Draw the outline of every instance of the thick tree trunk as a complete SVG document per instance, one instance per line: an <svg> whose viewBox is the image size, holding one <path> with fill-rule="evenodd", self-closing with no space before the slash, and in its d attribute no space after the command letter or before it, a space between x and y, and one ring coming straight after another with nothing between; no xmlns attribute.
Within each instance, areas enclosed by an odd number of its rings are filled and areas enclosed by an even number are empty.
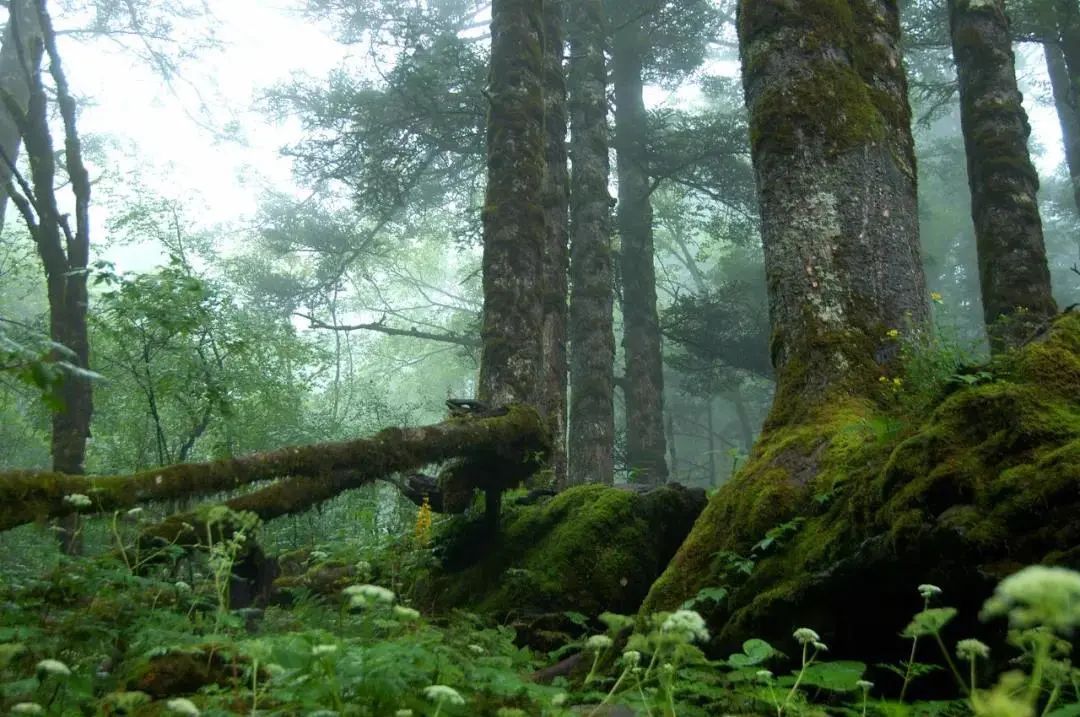
<svg viewBox="0 0 1080 717"><path fill-rule="evenodd" d="M9 20L5 28L0 49L0 91L6 94L19 107L25 109L28 104L30 90L29 79L37 70L41 55L30 50L40 39L40 31L37 19L36 3L32 0L11 0L15 11L9 10ZM12 178L11 164L15 163L18 157L22 138L18 123L4 104L0 102L0 233L3 229L9 195L6 189ZM18 27L12 22L11 17L18 18Z"/></svg>
<svg viewBox="0 0 1080 717"><path fill-rule="evenodd" d="M885 398L879 381L894 370L899 348L889 331L919 329L928 318L928 301L920 259L915 185L916 177L907 90L900 49L898 8L891 0L826 4L806 0L741 0L738 25L744 84L761 215L772 328L771 350L777 376L777 394L765 429L744 469L716 492L688 539L651 592L642 611L675 608L703 587L729 583L720 554L748 554L766 532L812 506L814 494L832 490L837 477L831 450L841 454L851 442L848 426L874 413L875 402Z"/></svg>
<svg viewBox="0 0 1080 717"><path fill-rule="evenodd" d="M646 40L639 19L630 19L615 31L613 46L613 80L616 108L615 114L617 166L619 196L617 216L617 226L621 243L622 312L624 325L625 389L628 464L636 481L654 484L664 483L668 475L663 417L663 382L661 345L656 300L653 235L649 174L646 154L647 120L643 97L643 57Z"/></svg>
<svg viewBox="0 0 1080 717"><path fill-rule="evenodd" d="M542 0L496 0L492 6L492 40L489 90L490 104L487 134L488 183L483 216L484 249L482 262L484 302L482 337L483 341L478 397L492 406L520 402L538 406L551 405L544 395L547 385L543 379L544 275L547 228L543 204L545 172L545 138L543 90L544 62Z"/></svg>
<svg viewBox="0 0 1080 717"><path fill-rule="evenodd" d="M570 377L569 484L613 482L614 416L614 396L613 271L610 212L606 66L604 53L607 23L602 0L577 0L571 3L568 25L571 52L570 75L571 149L572 168L571 215Z"/></svg>
<svg viewBox="0 0 1080 717"><path fill-rule="evenodd" d="M1016 81L1011 39L1003 0L949 0L950 25L959 85L962 125L965 142L985 321L994 351L1014 348L1035 335L1057 311L1052 294L1037 200L1038 178L1026 146L1030 130Z"/></svg>
<svg viewBox="0 0 1080 717"><path fill-rule="evenodd" d="M547 237L544 253L542 286L544 291L542 340L543 360L543 402L539 407L551 424L554 446L551 463L557 485L566 485L567 476L566 430L568 366L567 362L569 231L569 179L566 144L567 126L567 94L564 64L565 47L564 36L565 12L562 0L543 0L545 157L546 163L544 202Z"/></svg>
<svg viewBox="0 0 1080 717"><path fill-rule="evenodd" d="M752 150L759 196L772 329L771 352L777 372L777 397L768 422L773 426L796 420L833 392L871 395L883 367L897 354L897 345L886 332L921 326L929 314L920 257L915 184L915 166L906 81L900 59L898 12L894 3L883 0L857 4L839 3L820 13L814 3L741 2L739 30L746 101L750 114Z"/></svg>
<svg viewBox="0 0 1080 717"><path fill-rule="evenodd" d="M1043 46L1056 109L1062 134L1065 158L1072 188L1075 208L1080 219L1080 114L1072 93L1068 69L1060 45L1047 41Z"/></svg>

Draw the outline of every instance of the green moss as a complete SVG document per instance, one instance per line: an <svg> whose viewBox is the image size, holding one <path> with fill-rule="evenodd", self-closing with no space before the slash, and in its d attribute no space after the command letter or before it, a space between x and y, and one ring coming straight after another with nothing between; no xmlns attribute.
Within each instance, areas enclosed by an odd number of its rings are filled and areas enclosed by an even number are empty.
<svg viewBox="0 0 1080 717"><path fill-rule="evenodd" d="M646 494L592 483L571 488L540 505L509 507L504 512L500 534L494 540L478 526L463 521L439 539L438 551L444 554L444 568L421 583L418 599L421 604L433 603L441 609L460 607L501 616L567 610L596 614L604 610L632 612L689 530L705 501L702 493L669 486Z"/></svg>
<svg viewBox="0 0 1080 717"><path fill-rule="evenodd" d="M1043 339L997 359L985 369L995 376L994 382L961 388L942 399L929 415L902 431L882 430L898 420L870 402L837 401L790 425L775 425L766 431L745 468L714 495L695 527L644 603L643 612L672 609L704 587L727 584L731 597L711 615L712 627L724 644L754 636L783 639L795 625L811 625L843 646L872 651L891 644L913 608L913 586L926 581L943 584L955 606L969 600L972 615L995 579L1029 562L1052 562L1080 567L1080 431L1080 314L1062 315ZM759 556L750 577L734 580L715 563L721 550L747 555L768 530L797 516L803 519L797 531L777 551Z"/></svg>
<svg viewBox="0 0 1080 717"><path fill-rule="evenodd" d="M898 36L895 15L874 15L868 4L836 0L811 0L796 5L778 0L743 0L740 7L740 35L745 73L751 84L759 74L764 74L773 50L788 47L797 40L799 49L811 58L786 71L787 77L771 82L752 102L750 135L753 146L783 153L793 152L812 135L819 136L829 152L840 153L859 145L882 140L891 128L908 128L911 112L904 93L886 89L894 84L904 85L894 48L880 42L881 38ZM867 32L867 28L876 28L879 32Z"/></svg>

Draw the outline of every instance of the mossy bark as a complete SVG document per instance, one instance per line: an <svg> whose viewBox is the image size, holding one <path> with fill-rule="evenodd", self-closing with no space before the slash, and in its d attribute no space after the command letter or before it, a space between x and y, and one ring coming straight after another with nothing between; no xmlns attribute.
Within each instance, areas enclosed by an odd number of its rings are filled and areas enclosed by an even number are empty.
<svg viewBox="0 0 1080 717"><path fill-rule="evenodd" d="M736 588L730 569L775 527L815 509L814 495L830 497L887 455L873 439L875 420L885 396L879 381L896 369L898 343L889 335L890 330L919 331L928 318L928 300L920 261L913 144L896 3L884 0L850 3L843 0L741 0L738 27L755 172L760 205L772 328L771 353L777 376L777 394L763 433L742 471L716 493L662 577L654 585L642 611L675 608L702 588L721 584ZM713 615L723 640L738 633L741 616L756 594L740 590ZM848 529L846 521L823 519L815 543L823 552L837 548L837 534ZM790 634L787 615L768 634ZM802 563L786 566L792 576L802 579ZM757 591L770 590L767 582L754 582Z"/></svg>
<svg viewBox="0 0 1080 717"><path fill-rule="evenodd" d="M799 421L830 395L869 396L882 368L895 358L897 344L886 335L890 329L920 328L928 316L928 301L920 259L914 157L906 83L899 43L897 4L883 0L855 3L833 0L744 0L739 7L738 27L754 163L760 206L772 329L771 350L779 387L768 425Z"/></svg>
<svg viewBox="0 0 1080 717"><path fill-rule="evenodd" d="M482 418L455 418L439 424L413 428L388 428L367 439L292 447L245 457L198 464L176 465L130 475L93 477L29 471L0 473L0 531L41 518L64 515L74 510L63 498L73 494L85 494L94 502L89 511L105 512L132 507L142 502L189 497L236 489L259 481L288 477L279 483L227 502L236 511L252 511L264 519L304 510L347 489L357 487L379 477L462 456L490 466L506 466L506 473L493 472L484 479L505 489L521 479L520 471L537 467L532 457L546 457L551 442L544 422L533 409L514 404L505 415Z"/></svg>
<svg viewBox="0 0 1080 717"><path fill-rule="evenodd" d="M1037 198L1039 182L1026 145L1031 131L1016 82L1014 58L1004 0L949 0L950 28L959 86L962 127L964 136L985 321L993 350L1013 349L1039 331L1057 310L1052 294Z"/></svg>
<svg viewBox="0 0 1080 717"><path fill-rule="evenodd" d="M556 402L543 394L549 387L544 375L544 358L550 354L544 349L545 299L544 281L548 241L545 213L546 141L544 114L544 33L542 0L495 0L492 6L492 37L487 138L488 183L483 216L483 340L478 397L492 405L520 402L545 408Z"/></svg>
<svg viewBox="0 0 1080 717"><path fill-rule="evenodd" d="M571 4L568 26L571 52L569 63L572 167L570 268L571 274L570 317L570 380L569 483L613 483L614 409L613 257L612 252L609 183L609 146L607 116L607 85L605 49L607 22L603 0L579 0Z"/></svg>
<svg viewBox="0 0 1080 717"><path fill-rule="evenodd" d="M553 439L551 466L557 484L564 485L567 477L566 439L568 363L567 352L568 314L569 214L569 176L566 144L567 124L567 97L564 36L565 10L563 0L543 0L544 58L544 85L543 89L545 146L544 204L547 233L543 257L543 325L541 341L543 364L542 373L544 386L539 407L550 423Z"/></svg>
<svg viewBox="0 0 1080 717"><path fill-rule="evenodd" d="M947 393L923 420L905 428L874 403L856 400L819 407L815 423L777 428L757 447L746 469L717 492L663 576L653 586L642 612L672 609L704 587L727 586L730 597L708 615L719 645L737 644L748 636L787 641L793 628L805 625L817 630L835 655L896 661L909 646L897 635L921 604L914 586L928 582L944 587L947 603L962 610L948 637L963 637L976 627L979 606L999 579L1028 563L1080 564L1080 403L1080 313L1058 318L1049 334L1015 352L999 355L985 369L994 380ZM755 563L748 577L731 568L731 556L751 557ZM786 523L790 530L766 547L758 543L770 530ZM808 459L801 463L777 459L794 446ZM833 438L822 444L818 434Z"/></svg>
<svg viewBox="0 0 1080 717"><path fill-rule="evenodd" d="M635 481L654 484L664 483L668 476L663 418L663 379L661 345L656 299L651 194L647 154L647 118L643 96L643 60L647 47L641 17L622 19L614 34L612 50L612 72L615 101L616 148L619 199L616 222L620 241L620 266L624 331L625 376L624 393L626 411L627 463Z"/></svg>

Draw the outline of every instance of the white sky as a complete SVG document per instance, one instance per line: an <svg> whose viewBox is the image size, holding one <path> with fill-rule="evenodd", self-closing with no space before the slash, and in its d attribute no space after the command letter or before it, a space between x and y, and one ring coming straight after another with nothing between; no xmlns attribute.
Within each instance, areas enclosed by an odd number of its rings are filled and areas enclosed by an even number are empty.
<svg viewBox="0 0 1080 717"><path fill-rule="evenodd" d="M139 177L130 179L164 196L181 200L200 225L241 222L253 215L263 190L297 191L290 174L291 162L280 155L280 147L300 138L300 125L294 120L278 126L255 110L260 92L298 72L322 79L350 52L297 13L302 0L227 0L212 3L221 50L210 50L198 61L185 65L175 93L139 59L106 41L81 42L63 37L60 49L74 92L94 100L80 112L80 130L84 133L106 133L120 140L119 150L110 150L110 162L116 164L122 176L137 172ZM1039 162L1040 173L1053 172L1061 158L1059 125L1052 107L1035 105L1029 92L1025 99L1038 142L1047 150ZM144 269L161 257L145 248L130 247L108 253L121 269ZM231 118L237 121L243 142L221 141L192 118L222 128ZM1023 50L1023 68L1034 79L1046 80L1040 51ZM650 90L649 104L665 104L691 98ZM200 102L191 86L199 87L202 99L214 108L209 116L201 115ZM94 209L95 224L104 224L103 208L98 204Z"/></svg>

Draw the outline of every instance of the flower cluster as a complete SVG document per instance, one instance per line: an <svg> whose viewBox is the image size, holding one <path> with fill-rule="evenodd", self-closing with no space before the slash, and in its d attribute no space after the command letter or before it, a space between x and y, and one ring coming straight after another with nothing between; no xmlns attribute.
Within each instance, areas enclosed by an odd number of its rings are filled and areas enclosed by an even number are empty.
<svg viewBox="0 0 1080 717"><path fill-rule="evenodd" d="M691 610L678 610L665 619L661 627L661 632L687 642L697 641L706 642L710 637L704 620L700 614Z"/></svg>
<svg viewBox="0 0 1080 717"><path fill-rule="evenodd" d="M1080 625L1080 572L1065 568L1036 565L1025 568L1003 580L997 587L993 596L985 602L982 613L983 619L1007 615L1012 626L1023 628L1042 625L1059 631L1066 632Z"/></svg>

